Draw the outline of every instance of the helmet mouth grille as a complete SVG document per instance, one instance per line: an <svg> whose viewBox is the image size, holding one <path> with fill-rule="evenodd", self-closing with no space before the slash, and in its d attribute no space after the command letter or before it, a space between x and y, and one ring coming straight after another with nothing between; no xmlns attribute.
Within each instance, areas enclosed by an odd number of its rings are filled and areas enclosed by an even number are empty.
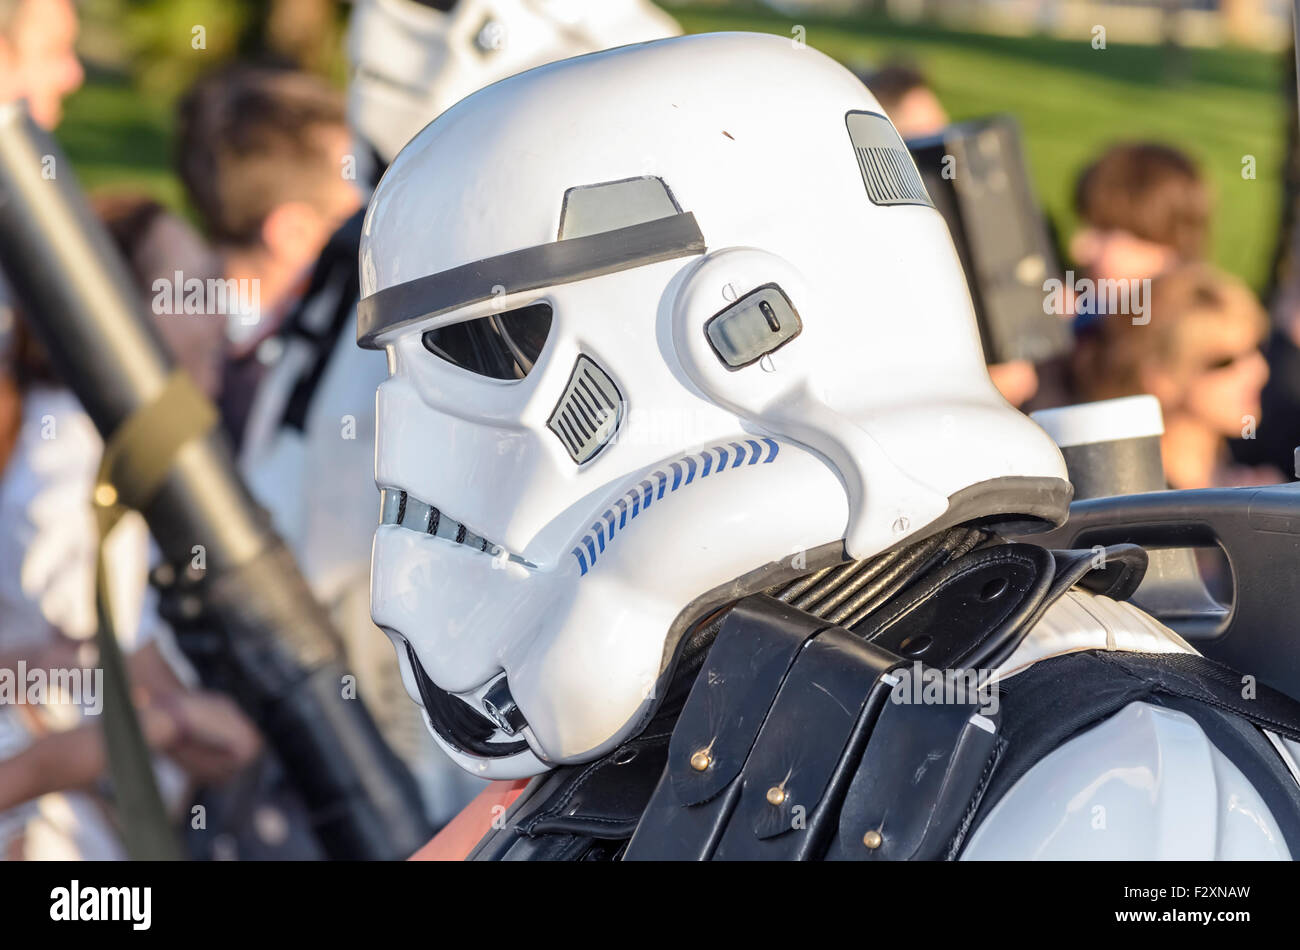
<svg viewBox="0 0 1300 950"><path fill-rule="evenodd" d="M548 421L547 426L558 438L574 462L580 465L595 457L614 437L622 421L624 410L621 394L611 378L596 362L586 355L579 355L563 393Z"/></svg>

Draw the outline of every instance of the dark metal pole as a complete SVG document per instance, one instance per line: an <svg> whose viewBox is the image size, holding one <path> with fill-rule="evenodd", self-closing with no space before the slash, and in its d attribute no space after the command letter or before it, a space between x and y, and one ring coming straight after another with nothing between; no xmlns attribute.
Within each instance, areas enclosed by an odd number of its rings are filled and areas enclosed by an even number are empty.
<svg viewBox="0 0 1300 950"><path fill-rule="evenodd" d="M1293 53L1296 60L1298 81L1300 81L1300 0L1293 0L1293 28L1294 40Z"/></svg>
<svg viewBox="0 0 1300 950"><path fill-rule="evenodd" d="M430 834L413 778L385 743L360 699L344 699L341 643L323 609L312 596L293 559L238 476L225 438L214 431L185 443L172 459L167 475L142 511L169 564L187 565L195 545L203 545L207 569L184 582L183 615L213 630L203 649L185 645L206 680L220 675L259 725L312 812L322 844L333 858L396 859L410 855ZM0 268L64 382L73 390L107 442L132 415L156 402L175 369L111 241L89 208L62 153L19 104L0 104Z"/></svg>

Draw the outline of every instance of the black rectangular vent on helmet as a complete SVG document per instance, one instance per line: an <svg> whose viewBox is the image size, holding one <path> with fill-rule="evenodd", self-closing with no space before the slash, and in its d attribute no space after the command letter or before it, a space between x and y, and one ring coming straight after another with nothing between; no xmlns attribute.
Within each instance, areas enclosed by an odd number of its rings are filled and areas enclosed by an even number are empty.
<svg viewBox="0 0 1300 950"><path fill-rule="evenodd" d="M916 204L934 207L911 155L893 125L883 116L866 112L851 112L845 117L851 141L869 199L875 204L882 206Z"/></svg>
<svg viewBox="0 0 1300 950"><path fill-rule="evenodd" d="M617 387L605 371L589 357L580 354L562 395L547 424L576 463L582 464L594 457L614 436L621 422L623 411L622 397Z"/></svg>

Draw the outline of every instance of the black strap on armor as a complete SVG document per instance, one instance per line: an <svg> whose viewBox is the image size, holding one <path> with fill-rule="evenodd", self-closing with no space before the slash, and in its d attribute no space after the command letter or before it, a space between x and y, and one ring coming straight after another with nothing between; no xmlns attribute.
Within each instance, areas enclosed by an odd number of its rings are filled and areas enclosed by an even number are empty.
<svg viewBox="0 0 1300 950"><path fill-rule="evenodd" d="M826 855L827 860L938 860L952 858L973 823L975 809L982 800L1006 743L999 738L1000 714L978 704L978 693L968 702L887 704L875 726L840 813L835 838Z"/></svg>
<svg viewBox="0 0 1300 950"><path fill-rule="evenodd" d="M279 333L289 345L295 340L305 341L311 347L311 359L292 391L285 407L281 425L303 432L312 401L343 334L349 331L360 294L358 260L365 208L357 212L334 233L317 259L306 291L286 320Z"/></svg>
<svg viewBox="0 0 1300 950"><path fill-rule="evenodd" d="M669 745L667 765L626 853L629 859L709 859L717 848L733 857L787 857L790 849L805 851L814 835L780 838L786 827L813 828L818 838L844 784L836 769L846 745L859 748L880 701L869 702L881 675L902 660L843 631L761 594L740 602L724 624L679 718ZM816 736L806 732L811 718L816 720Z"/></svg>

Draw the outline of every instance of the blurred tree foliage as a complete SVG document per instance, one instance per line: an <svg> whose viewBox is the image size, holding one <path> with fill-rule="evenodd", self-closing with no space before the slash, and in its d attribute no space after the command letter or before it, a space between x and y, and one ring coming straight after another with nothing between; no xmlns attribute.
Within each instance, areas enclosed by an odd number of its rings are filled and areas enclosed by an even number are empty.
<svg viewBox="0 0 1300 950"><path fill-rule="evenodd" d="M88 52L104 65L120 67L144 93L170 100L180 95L198 76L234 58L290 64L342 80L345 69L341 39L348 6L338 0L85 0L83 31Z"/></svg>

